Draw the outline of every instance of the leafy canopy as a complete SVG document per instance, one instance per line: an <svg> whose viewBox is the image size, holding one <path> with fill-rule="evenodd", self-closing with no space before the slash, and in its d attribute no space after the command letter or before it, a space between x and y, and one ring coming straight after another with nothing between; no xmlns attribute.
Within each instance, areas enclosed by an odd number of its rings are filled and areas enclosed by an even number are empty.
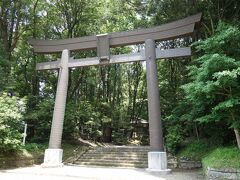
<svg viewBox="0 0 240 180"><path fill-rule="evenodd" d="M240 38L240 32L238 27L230 25L224 23L220 23L214 36L203 41L195 43L196 49L203 55L194 61L194 65L189 67L189 74L193 81L183 86L186 94L186 99L191 106L190 117L193 120L206 123L214 121L226 121L232 128L240 128L240 111L239 113L240 104L240 46L239 42Z"/></svg>

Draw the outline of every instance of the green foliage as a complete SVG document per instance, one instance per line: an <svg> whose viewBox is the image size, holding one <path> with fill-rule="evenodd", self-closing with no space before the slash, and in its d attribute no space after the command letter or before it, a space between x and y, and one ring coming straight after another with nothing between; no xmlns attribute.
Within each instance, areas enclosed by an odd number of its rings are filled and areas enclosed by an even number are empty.
<svg viewBox="0 0 240 180"><path fill-rule="evenodd" d="M166 146L168 151L174 154L176 153L179 147L181 142L183 141L184 135L183 128L179 125L174 125L176 126L171 126L167 129L167 133L165 139L166 137Z"/></svg>
<svg viewBox="0 0 240 180"><path fill-rule="evenodd" d="M28 139L32 142L38 143L42 142L46 142L49 139L51 124L53 112L54 102L52 98L41 100L37 99L34 97L30 97L32 98L28 100L27 107L27 111L25 117L24 115L24 119L27 123L29 125L28 130ZM34 104L37 103L37 104L38 105L34 106L31 104Z"/></svg>
<svg viewBox="0 0 240 180"><path fill-rule="evenodd" d="M111 118L107 115L110 115L106 112L109 112L109 107L106 103L98 104L99 107L93 107L93 106L90 102L86 101L74 102L72 101L67 104L66 115L65 114L64 134L67 134L72 136L72 137L76 136L77 138L81 133L84 137L86 135L91 139L96 140L100 140L102 136L102 128L104 124L111 124Z"/></svg>
<svg viewBox="0 0 240 180"><path fill-rule="evenodd" d="M29 152L35 152L44 151L47 147L47 145L45 144L29 143L27 143L23 146L21 146L22 151L23 150L27 150Z"/></svg>
<svg viewBox="0 0 240 180"><path fill-rule="evenodd" d="M171 1L167 0L149 0L146 4L147 8L147 12L149 16L154 24L160 24L178 19L188 16L191 14L195 14L201 12L203 13L203 19L201 29L200 37L204 37L206 38L214 34L216 28L219 21L222 21L234 23L239 23L239 17L240 13L239 11L240 5L239 1L231 0L220 0L216 1L212 0L188 0L190 1L174 0Z"/></svg>
<svg viewBox="0 0 240 180"><path fill-rule="evenodd" d="M54 71L48 71L36 72L35 67L38 62L55 61L60 55L42 55L34 54L27 41L29 37L44 39L62 39L111 32L135 29L160 24L185 17L198 12L203 12L202 29L199 33L199 37L207 37L214 34L218 20L223 19L229 21L233 21L239 17L239 2L232 0L228 1L220 0L219 2L215 1L150 0L146 1L138 0L124 1L112 0L83 0L79 1L59 0L47 0L37 1L24 0L20 1L8 1L4 4L0 2L0 9L3 9L3 21L5 22L0 30L1 45L0 50L0 92L4 89L12 90L21 97L28 96L27 111L23 119L29 124L27 140L31 142L43 142L48 140L50 131L58 73ZM221 24L215 36L205 41L200 42L197 46L200 52L205 54L195 62L190 71L191 78L187 76L186 65L190 64L190 59L158 61L158 70L162 117L166 134L166 142L169 150L175 152L185 136L193 136L194 132L200 130L200 135L212 138L219 137L219 127L224 126L224 130L228 127L239 128L239 42L237 27L231 27ZM126 142L135 126L129 123L136 118L147 119L147 99L145 66L141 63L129 64L71 69L69 78L68 97L63 138L71 138L79 135L96 140L100 140L107 134L105 130L110 128L113 133L113 141ZM192 40L188 38L162 42L158 45L164 48L188 46ZM131 47L111 48L111 54L127 53L140 50L142 45ZM72 52L71 56L83 58L87 56L96 56L96 51L87 51L85 52ZM184 99L184 94L181 87L185 83L184 89L188 96ZM145 135L141 142L147 143L149 138ZM6 67L11 71L7 76L5 72ZM206 129L203 124L210 126ZM226 136L222 132L221 137ZM126 130L123 134L122 129Z"/></svg>
<svg viewBox="0 0 240 180"><path fill-rule="evenodd" d="M219 147L214 150L205 157L204 157L202 161L204 169L205 168L209 167L216 168L235 168L239 169L240 167L240 152L238 148L234 147Z"/></svg>
<svg viewBox="0 0 240 180"><path fill-rule="evenodd" d="M114 144L121 145L126 145L128 142L128 137L126 135L125 136L123 132L115 131L113 131L112 136L112 140Z"/></svg>
<svg viewBox="0 0 240 180"><path fill-rule="evenodd" d="M23 114L25 110L25 104L23 99L20 99L14 96L15 97L10 97L3 93L0 97L0 151L6 151L15 150L19 148L21 141L21 135L20 131L22 131L21 127L22 125L22 120Z"/></svg>
<svg viewBox="0 0 240 180"><path fill-rule="evenodd" d="M189 143L182 148L177 154L177 156L181 159L196 160L201 161L202 159L203 158L209 154L207 153L210 153L213 148L214 147L209 146L209 144L203 141L194 141L190 143Z"/></svg>
<svg viewBox="0 0 240 180"><path fill-rule="evenodd" d="M230 127L236 129L240 128L240 111L239 113L240 103L240 56L239 51L240 47L239 43L240 37L240 31L238 27L236 27L222 23L220 23L216 33L214 36L204 41L197 42L196 45L197 50L203 52L204 54L194 61L195 64L189 67L189 74L193 81L183 86L186 94L186 100L191 108L188 117L190 120L202 123L218 122L222 121Z"/></svg>

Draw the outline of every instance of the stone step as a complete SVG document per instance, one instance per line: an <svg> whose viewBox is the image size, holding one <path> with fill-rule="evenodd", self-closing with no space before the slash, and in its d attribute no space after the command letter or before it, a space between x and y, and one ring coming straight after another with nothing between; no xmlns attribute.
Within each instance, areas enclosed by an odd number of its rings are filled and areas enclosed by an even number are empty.
<svg viewBox="0 0 240 180"><path fill-rule="evenodd" d="M147 168L148 164L148 153L151 149L147 146L143 147L129 146L112 146L108 147L101 147L94 149L90 150L77 159L73 162L74 165L83 166L101 166L116 167L120 167ZM176 164L174 160L171 156L167 157L169 158L168 167L172 168L176 166Z"/></svg>
<svg viewBox="0 0 240 180"><path fill-rule="evenodd" d="M113 163L113 161L108 162L104 161L99 162L85 161L77 161L73 163L76 165L84 165L101 166L109 166L126 167L135 167L144 168L148 166L148 162L147 161L145 162L131 162L125 161L127 162L122 162L118 163L120 162ZM176 168L177 163L168 163L168 168Z"/></svg>
<svg viewBox="0 0 240 180"><path fill-rule="evenodd" d="M97 159L91 158L93 159L87 158L81 158L76 161L90 161L94 162L103 161L107 161L122 162L126 162L124 161L133 162L143 162L143 161L147 162L147 158L145 159L129 159L127 158L123 159L109 158L101 158Z"/></svg>
<svg viewBox="0 0 240 180"><path fill-rule="evenodd" d="M76 161L85 162L117 162L115 163L120 162L121 164L121 162L125 163L129 162L134 163L134 162L139 163L147 162L147 159L135 160L137 159L117 159L113 158L105 159L106 158L102 159L84 159L82 158Z"/></svg>
<svg viewBox="0 0 240 180"><path fill-rule="evenodd" d="M83 154L83 156L98 157L104 156L119 157L147 157L147 154L143 154L131 153L98 153L94 152L96 153L87 153Z"/></svg>
<svg viewBox="0 0 240 180"><path fill-rule="evenodd" d="M75 165L79 165L86 166L84 165L97 166L104 166L121 167L131 167L146 168L148 166L148 162L147 161L137 162L126 161L122 162L114 161L113 160L111 161L105 162L107 161L102 161L98 162L98 161L79 160L72 163ZM176 168L177 166L177 164L175 163L168 162L168 168Z"/></svg>
<svg viewBox="0 0 240 180"><path fill-rule="evenodd" d="M144 160L149 158L145 157L134 157L128 156L130 157L116 156L93 156L95 157L89 156L83 156L80 158L78 159L97 159L95 160L102 159L111 159L115 160L113 159L120 160Z"/></svg>
<svg viewBox="0 0 240 180"><path fill-rule="evenodd" d="M93 157L84 156L79 159L84 160L121 160L125 161L123 160L136 161L142 161L147 160L147 157L105 157L107 156L97 158Z"/></svg>
<svg viewBox="0 0 240 180"><path fill-rule="evenodd" d="M73 164L79 165L83 165L98 166L102 166L117 167L134 167L141 168L145 168L147 167L147 163L122 163L116 162L118 163L113 162L109 163L101 162L77 162Z"/></svg>
<svg viewBox="0 0 240 180"><path fill-rule="evenodd" d="M108 153L104 152L88 152L84 154L92 155L94 156L95 155L111 155L115 156L113 155L126 156L138 156L136 155L143 156L147 156L147 153L141 152L142 153L136 152L106 152Z"/></svg>
<svg viewBox="0 0 240 180"><path fill-rule="evenodd" d="M102 161L109 162L114 162L112 161L117 162L138 162L136 163L141 162L146 162L147 164L148 160L147 158L139 159L134 159L122 158L124 159L120 158L122 159L110 158L104 158L100 159L90 158L80 158L76 161L74 162L104 162ZM172 161L168 161L168 164L175 164L178 162Z"/></svg>
<svg viewBox="0 0 240 180"><path fill-rule="evenodd" d="M98 159L100 160L96 159L80 159L75 162L101 162L99 163L104 162L108 163L106 162L113 163L111 162L118 163L145 163L147 162L147 158L146 160L137 161L133 160L126 159L128 160L123 160L119 159L121 160L113 159Z"/></svg>
<svg viewBox="0 0 240 180"><path fill-rule="evenodd" d="M147 152L151 150L149 148L133 147L106 147L108 148L104 147L99 147L101 148L98 148L94 151L107 152Z"/></svg>
<svg viewBox="0 0 240 180"><path fill-rule="evenodd" d="M147 158L148 156L148 154L144 154L132 153L99 153L93 152L89 153L89 152L84 154L80 157L88 157L97 158L106 157L106 158L110 157L121 158L121 157L128 158ZM168 160L171 161L176 161L176 159L170 156L168 156Z"/></svg>

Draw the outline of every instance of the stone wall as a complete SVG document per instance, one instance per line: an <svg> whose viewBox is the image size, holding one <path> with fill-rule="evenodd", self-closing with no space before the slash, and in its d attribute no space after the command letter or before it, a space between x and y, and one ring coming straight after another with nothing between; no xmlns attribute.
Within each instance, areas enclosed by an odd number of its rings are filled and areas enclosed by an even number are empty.
<svg viewBox="0 0 240 180"><path fill-rule="evenodd" d="M202 167L202 163L199 161L185 160L179 160L179 164L178 167L182 169L192 169L201 168Z"/></svg>
<svg viewBox="0 0 240 180"><path fill-rule="evenodd" d="M19 167L30 166L36 164L41 164L43 159L43 157L38 157L40 158L16 158L18 159L14 158L0 158L0 169L5 169Z"/></svg>
<svg viewBox="0 0 240 180"><path fill-rule="evenodd" d="M211 180L224 179L239 180L240 178L240 169L228 169L230 168L222 169L218 169L207 167L206 172L207 179Z"/></svg>

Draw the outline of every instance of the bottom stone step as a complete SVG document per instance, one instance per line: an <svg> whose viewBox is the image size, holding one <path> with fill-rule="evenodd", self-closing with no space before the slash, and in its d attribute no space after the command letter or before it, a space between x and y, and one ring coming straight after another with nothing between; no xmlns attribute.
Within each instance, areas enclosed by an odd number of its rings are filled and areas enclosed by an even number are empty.
<svg viewBox="0 0 240 180"><path fill-rule="evenodd" d="M89 166L98 166L102 167L106 166L111 167L128 167L143 168L147 168L147 164L141 164L125 163L100 163L94 162L96 163L86 162L80 162L82 163L78 162L80 163L74 163L74 165L84 166L88 165Z"/></svg>

